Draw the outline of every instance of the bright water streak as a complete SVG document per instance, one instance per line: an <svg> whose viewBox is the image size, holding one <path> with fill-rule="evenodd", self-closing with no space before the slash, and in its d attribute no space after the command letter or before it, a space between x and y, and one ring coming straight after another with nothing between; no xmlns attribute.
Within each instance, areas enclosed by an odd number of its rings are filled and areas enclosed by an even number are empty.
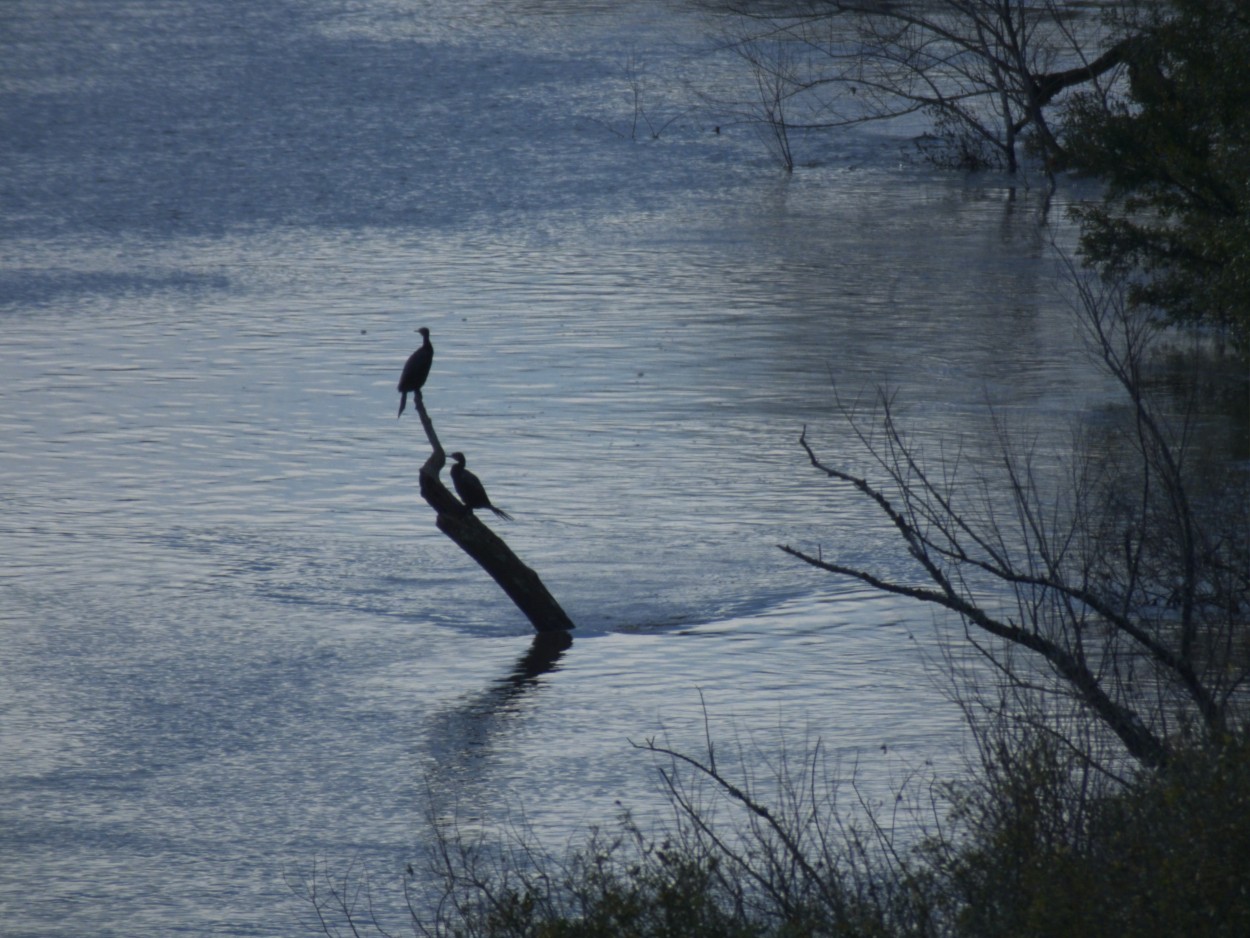
<svg viewBox="0 0 1250 938"><path fill-rule="evenodd" d="M831 377L850 395L890 381L920 436L982 446L986 400L1050 440L1107 389L1080 363L1033 202L990 180L964 181L898 165L899 141L865 136L811 144L812 161L792 178L779 175L752 134L691 110L656 140L630 138L630 55L669 75L723 67L694 57L702 27L674 5L523 3L10 3L3 6L0 317L4 353L0 408L0 656L0 905L7 935L303 934L284 877L357 859L381 877L380 901L394 903L430 792L490 824L521 805L541 836L558 843L625 806L654 809L653 765L629 745L659 732L696 747L703 733L702 698L718 738L750 740L768 753L817 734L879 794L906 765L955 762L960 722L927 675L930 614L824 578L776 550L784 542L902 574L907 557L866 504L812 473L795 441L803 424L831 461L855 460L846 433L831 420ZM439 349L425 397L446 446L465 450L496 501L519 519L501 531L579 623L576 642L553 669L527 682L507 680L528 648L529 626L478 569L437 532L415 486L426 445L414 418L395 419L394 381L425 324ZM648 85L656 118L680 112L671 86Z"/></svg>

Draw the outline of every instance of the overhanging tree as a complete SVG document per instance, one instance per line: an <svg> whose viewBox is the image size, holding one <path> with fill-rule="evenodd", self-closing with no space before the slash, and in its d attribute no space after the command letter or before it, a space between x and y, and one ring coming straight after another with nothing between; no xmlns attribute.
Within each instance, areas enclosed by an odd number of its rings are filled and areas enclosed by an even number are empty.
<svg viewBox="0 0 1250 938"><path fill-rule="evenodd" d="M1084 255L1104 273L1136 276L1127 294L1132 304L1160 311L1172 321L1215 326L1245 354L1250 352L1250 55L1250 6L1242 0L1173 0L1148 7L1137 39L1125 50L1130 79L1126 97L1114 103L1084 95L1074 98L1066 135L1074 164L1108 181L1105 201L1078 209Z"/></svg>

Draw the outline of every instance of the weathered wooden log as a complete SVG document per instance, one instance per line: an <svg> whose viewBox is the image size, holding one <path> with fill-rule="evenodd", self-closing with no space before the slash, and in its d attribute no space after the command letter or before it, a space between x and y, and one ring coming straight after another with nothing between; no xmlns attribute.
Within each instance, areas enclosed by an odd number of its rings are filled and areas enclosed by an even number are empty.
<svg viewBox="0 0 1250 938"><path fill-rule="evenodd" d="M507 545L466 507L442 484L439 475L446 462L446 456L424 404L422 391L414 391L414 403L433 452L420 469L420 494L437 514L436 526L481 566L497 583L540 633L565 632L574 628L573 623L533 570L520 561Z"/></svg>

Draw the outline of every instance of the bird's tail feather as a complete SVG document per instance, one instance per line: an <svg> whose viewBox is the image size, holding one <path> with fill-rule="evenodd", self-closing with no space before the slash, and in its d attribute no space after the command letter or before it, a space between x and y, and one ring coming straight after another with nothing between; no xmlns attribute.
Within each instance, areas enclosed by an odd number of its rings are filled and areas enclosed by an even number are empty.
<svg viewBox="0 0 1250 938"><path fill-rule="evenodd" d="M489 506L494 513L505 520L510 521L514 520L512 516L503 510L493 506Z"/></svg>

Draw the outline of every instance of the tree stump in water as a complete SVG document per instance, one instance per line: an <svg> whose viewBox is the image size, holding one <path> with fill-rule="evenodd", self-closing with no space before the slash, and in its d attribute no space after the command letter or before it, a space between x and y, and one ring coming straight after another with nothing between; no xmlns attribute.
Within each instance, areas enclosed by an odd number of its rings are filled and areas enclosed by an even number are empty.
<svg viewBox="0 0 1250 938"><path fill-rule="evenodd" d="M506 593L539 633L565 633L574 628L574 624L546 588L536 573L519 560L503 540L492 531L455 497L442 483L439 476L446 462L446 456L424 404L422 391L414 391L414 403L433 452L420 469L420 494L437 514L436 526L481 566Z"/></svg>

